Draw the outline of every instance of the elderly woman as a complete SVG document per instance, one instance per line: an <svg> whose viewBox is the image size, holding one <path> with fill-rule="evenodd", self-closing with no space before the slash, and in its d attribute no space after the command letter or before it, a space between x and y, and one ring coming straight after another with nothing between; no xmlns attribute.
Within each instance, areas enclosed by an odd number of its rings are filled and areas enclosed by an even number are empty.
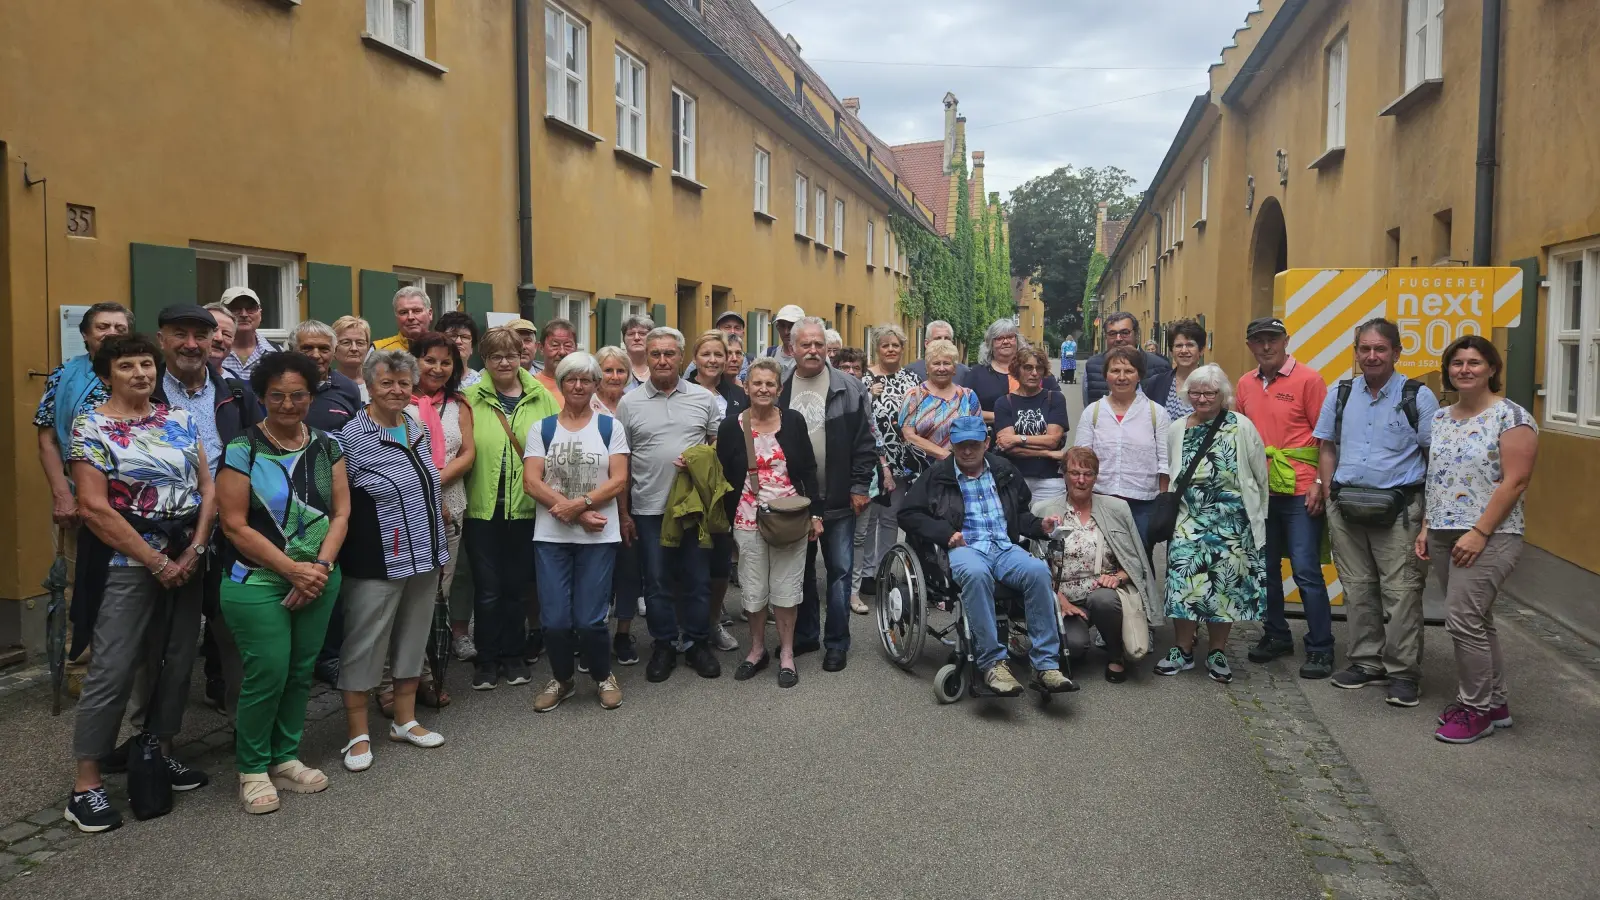
<svg viewBox="0 0 1600 900"><path fill-rule="evenodd" d="M464 392L471 409L475 460L467 479L467 505L463 537L473 580L477 649L472 685L475 690L492 690L502 676L513 685L527 684L532 678L526 658L527 622L525 596L534 578L531 548L536 505L523 489L523 457L527 433L537 422L559 411L555 401L534 376L521 367L521 337L508 327L489 328L478 347L485 364L485 377Z"/></svg>
<svg viewBox="0 0 1600 900"><path fill-rule="evenodd" d="M540 620L547 639L552 679L534 700L535 712L549 712L575 693L574 656L576 651L594 682L602 709L620 707L623 695L611 667L611 645L606 626L616 554L622 539L616 499L628 485L628 446L625 431L611 416L593 411L592 398L603 373L593 356L582 350L567 355L554 372L564 403L560 413L536 422L527 434L523 473L523 487L538 505L532 544L540 595Z"/></svg>
<svg viewBox="0 0 1600 900"><path fill-rule="evenodd" d="M745 346L743 337L736 333L727 333L726 337L730 360L737 364L737 368L733 372L738 383L743 387L744 373L748 366L749 359L745 353Z"/></svg>
<svg viewBox="0 0 1600 900"><path fill-rule="evenodd" d="M235 720L235 751L242 803L249 814L269 813L279 808L278 790L310 794L327 788L328 777L298 761L313 670L343 577L336 563L347 531L350 501L342 450L329 434L306 423L315 385L325 374L314 360L296 351L264 356L252 374L252 386L266 409L266 418L227 445L217 483L221 523L228 542L224 549L220 607L242 657L243 673Z"/></svg>
<svg viewBox="0 0 1600 900"><path fill-rule="evenodd" d="M613 580L614 612L616 632L612 640L612 653L618 665L629 666L636 664L639 658L635 639L631 636L631 624L636 614L642 614L643 600L643 583L636 543L631 542L625 537L618 549ZM600 383L592 402L595 412L614 416L631 377L629 360L625 351L617 346L605 346L594 355L601 370ZM624 490L617 498L620 518L627 516L628 491Z"/></svg>
<svg viewBox="0 0 1600 900"><path fill-rule="evenodd" d="M1224 649L1234 622L1259 620L1265 607L1266 592L1264 552L1268 483L1265 447L1259 434L1247 417L1229 410L1233 384L1219 366L1210 364L1197 368L1186 380L1187 399L1195 412L1171 426L1166 435L1166 461L1163 475L1174 478L1173 490L1180 495L1180 507L1173 539L1169 542L1165 614L1174 621L1176 644L1155 667L1156 674L1170 676L1193 667L1198 622L1206 621L1209 644L1206 666L1209 677L1224 684L1233 677Z"/></svg>
<svg viewBox="0 0 1600 900"><path fill-rule="evenodd" d="M1086 659L1090 645L1089 627L1094 626L1103 638L1108 658L1104 674L1107 681L1121 684L1128 675L1123 642L1124 614L1141 616L1140 627L1159 625L1164 620L1156 583L1126 502L1094 492L1100 462L1092 449L1075 446L1064 451L1067 493L1036 507L1045 515L1061 515L1062 523L1050 547L1049 558L1063 621L1063 640L1073 661ZM1124 611L1121 597L1138 598L1140 607Z"/></svg>
<svg viewBox="0 0 1600 900"><path fill-rule="evenodd" d="M709 390L721 413L721 420L736 417L751 404L746 391L737 384L736 371L729 371L728 362L731 358L724 331L711 330L701 334L692 345L693 383ZM739 650L739 644L723 623L725 598L731 574L735 539L731 533L712 534L713 542L710 565L711 588L709 618L711 625L711 641L718 651L729 652Z"/></svg>
<svg viewBox="0 0 1600 900"><path fill-rule="evenodd" d="M365 405L369 400L362 367L371 347L371 326L364 318L346 315L339 318L332 324L335 340L334 369L357 385L360 400Z"/></svg>
<svg viewBox="0 0 1600 900"><path fill-rule="evenodd" d="M186 411L150 401L159 375L160 348L143 334L118 334L105 338L93 357L93 370L108 387L110 395L96 407L75 416L67 456L84 525L79 533L75 596L72 610L74 639L67 658L79 657L86 643L92 651L77 708L73 745L78 768L64 817L84 832L99 832L119 827L122 817L111 804L102 781L99 760L113 750L137 672L143 667L154 681L139 742L159 741L165 749L175 791L205 786L208 777L170 757L172 739L179 733L200 631L202 579L198 578L215 515L212 481L198 426Z"/></svg>
<svg viewBox="0 0 1600 900"><path fill-rule="evenodd" d="M650 369L646 351L647 337L656 326L651 317L641 314L634 314L625 320L622 327L623 345L629 359L630 371L630 379L626 390L630 391L650 379Z"/></svg>
<svg viewBox="0 0 1600 900"><path fill-rule="evenodd" d="M468 367L467 363L471 360L479 335L477 323L469 313L457 309L442 314L436 326L437 330L446 336L456 348L463 363L462 370L461 387L466 388L477 382L482 376L481 372Z"/></svg>
<svg viewBox="0 0 1600 900"><path fill-rule="evenodd" d="M1154 402L1163 406L1172 420L1177 421L1194 412L1187 402L1184 386L1187 378L1202 363L1207 337L1205 329L1195 319L1182 319L1168 325L1167 344L1173 367L1150 376L1143 385L1144 393Z"/></svg>
<svg viewBox="0 0 1600 900"><path fill-rule="evenodd" d="M876 593L875 575L877 563L896 541L898 533L897 515L905 492L897 477L904 467L905 441L897 419L906 396L918 383L914 376L902 366L907 338L900 326L889 324L874 329L872 342L875 360L861 375L872 399L873 424L883 444L884 467L879 476L880 494L858 519L858 540L852 593Z"/></svg>
<svg viewBox="0 0 1600 900"><path fill-rule="evenodd" d="M306 320L295 327L291 333L288 348L303 354L315 364L317 371L316 380L310 385L311 397L304 416L305 423L311 427L329 433L337 432L352 419L362 404L361 390L357 383L335 369L336 339L334 330L328 325L316 320Z"/></svg>
<svg viewBox="0 0 1600 900"><path fill-rule="evenodd" d="M844 348L844 343L842 335L835 329L828 328L824 330L824 338L826 351L830 364L834 363L837 359L838 353Z"/></svg>
<svg viewBox="0 0 1600 900"><path fill-rule="evenodd" d="M1059 461L1069 424L1065 398L1059 390L1045 390L1042 383L1049 377L1049 359L1042 350L1025 346L1014 354L1012 366L1016 387L994 403L994 448L1010 460L1027 482L1035 505L1062 497L1067 491Z"/></svg>
<svg viewBox="0 0 1600 900"><path fill-rule="evenodd" d="M765 646L765 624L769 605L774 611L779 639L779 687L790 688L798 683L793 644L807 550L805 540L788 546L770 546L761 535L756 518L758 505L785 497L799 496L811 498L811 542L821 536L823 503L818 484L815 457L804 416L794 409L782 410L777 406L782 380L782 367L776 359L763 357L752 362L746 378L751 404L744 416L729 417L720 424L716 452L727 480L736 489L727 495L734 535L740 549L742 605L748 616L751 648L735 672L735 680L749 680L770 664L771 656ZM756 459L748 458L752 446Z"/></svg>
<svg viewBox="0 0 1600 900"><path fill-rule="evenodd" d="M1523 498L1537 456L1537 430L1532 414L1512 401L1495 396L1502 388L1502 360L1496 347L1482 336L1468 335L1453 342L1442 354L1443 388L1457 392L1457 402L1436 412L1431 422L1431 448L1426 479L1426 518L1414 548L1418 557L1430 562L1446 598L1446 627L1454 645L1458 687L1455 701L1440 715L1436 739L1451 743L1469 743L1512 724L1492 606L1522 553L1524 524Z"/></svg>
<svg viewBox="0 0 1600 900"><path fill-rule="evenodd" d="M929 342L925 350L927 380L909 390L901 404L896 424L905 442L906 452L901 456L905 471L911 481L934 462L948 457L952 451L949 436L950 425L957 418L980 415L981 409L976 392L952 382L957 366L957 348L949 341L941 339Z"/></svg>
<svg viewBox="0 0 1600 900"><path fill-rule="evenodd" d="M1149 547L1149 516L1157 494L1167 489L1168 432L1171 422L1165 410L1145 397L1138 388L1144 376L1144 356L1138 349L1117 347L1105 353L1104 372L1111 392L1083 409L1073 444L1094 449L1102 464L1097 491L1126 501L1132 512L1142 541Z"/></svg>
<svg viewBox="0 0 1600 900"><path fill-rule="evenodd" d="M402 350L372 352L362 367L371 400L337 436L344 453L351 496L350 528L340 559L344 572L344 638L339 684L344 700L349 739L344 748L344 767L353 772L365 771L374 762L368 726L368 693L381 681L386 655L391 662L394 679L394 704L389 740L436 748L445 738L423 727L416 719L416 696L442 567L448 561L439 469L432 460L428 427L407 411L420 373L416 359Z"/></svg>
<svg viewBox="0 0 1600 900"><path fill-rule="evenodd" d="M962 383L976 393L983 412L984 421L990 425L993 435L994 409L998 401L1017 388L1018 383L1013 371L1013 364L1018 352L1024 345L1015 321L1001 318L990 325L985 334L978 364L970 369ZM1041 383L1045 391L1060 393L1059 383L1047 370L1042 373Z"/></svg>

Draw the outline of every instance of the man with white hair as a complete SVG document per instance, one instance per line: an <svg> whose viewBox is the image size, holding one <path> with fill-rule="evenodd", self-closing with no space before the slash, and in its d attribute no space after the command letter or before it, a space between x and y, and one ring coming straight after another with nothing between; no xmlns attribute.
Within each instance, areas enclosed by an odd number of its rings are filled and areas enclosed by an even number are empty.
<svg viewBox="0 0 1600 900"><path fill-rule="evenodd" d="M222 360L221 369L224 375L247 382L263 355L278 351L278 347L260 335L258 329L262 320L262 310L258 295L250 287L230 287L222 294L220 302L235 319L232 352Z"/></svg>
<svg viewBox="0 0 1600 900"><path fill-rule="evenodd" d="M431 300L423 289L411 284L398 289L393 299L393 309L400 333L374 342L373 351L407 350L410 343L432 328L433 314Z"/></svg>
<svg viewBox="0 0 1600 900"><path fill-rule="evenodd" d="M779 401L780 408L797 410L804 416L816 460L824 510L822 539L809 544L803 598L797 619L794 648L797 654L811 651L826 643L824 671L839 671L845 667L850 643L850 575L853 565L855 521L869 503L869 489L878 461L872 424L870 395L861 381L827 364L826 324L818 317L806 316L795 322L791 333L795 351L795 369L786 377ZM821 600L815 581L815 563L819 542L827 573L827 633L821 636Z"/></svg>
<svg viewBox="0 0 1600 900"><path fill-rule="evenodd" d="M955 344L955 330L949 322L942 320L934 320L926 324L924 331L924 348L938 340L945 340ZM911 374L919 384L927 380L926 359L919 359L905 366L905 370ZM957 361L953 382L964 385L969 367Z"/></svg>

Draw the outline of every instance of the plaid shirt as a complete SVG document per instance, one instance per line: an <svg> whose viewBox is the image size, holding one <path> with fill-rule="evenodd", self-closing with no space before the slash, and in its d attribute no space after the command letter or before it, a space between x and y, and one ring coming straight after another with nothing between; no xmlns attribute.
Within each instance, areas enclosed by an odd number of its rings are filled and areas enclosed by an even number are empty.
<svg viewBox="0 0 1600 900"><path fill-rule="evenodd" d="M1001 549L1010 544L1003 508L992 473L986 462L984 469L978 477L969 477L957 469L956 477L962 496L964 508L962 532L965 545L981 551L991 551Z"/></svg>

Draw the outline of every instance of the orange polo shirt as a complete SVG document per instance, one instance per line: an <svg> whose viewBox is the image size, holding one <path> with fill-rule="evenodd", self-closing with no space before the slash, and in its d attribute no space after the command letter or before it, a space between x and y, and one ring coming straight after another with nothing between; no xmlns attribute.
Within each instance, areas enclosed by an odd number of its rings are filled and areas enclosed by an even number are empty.
<svg viewBox="0 0 1600 900"><path fill-rule="evenodd" d="M1312 435L1328 390L1320 373L1288 356L1279 373L1268 380L1259 368L1248 371L1236 384L1236 408L1252 421L1266 446L1284 449L1319 446L1319 441ZM1310 490L1318 474L1314 465L1291 459L1296 472L1295 495L1304 495Z"/></svg>

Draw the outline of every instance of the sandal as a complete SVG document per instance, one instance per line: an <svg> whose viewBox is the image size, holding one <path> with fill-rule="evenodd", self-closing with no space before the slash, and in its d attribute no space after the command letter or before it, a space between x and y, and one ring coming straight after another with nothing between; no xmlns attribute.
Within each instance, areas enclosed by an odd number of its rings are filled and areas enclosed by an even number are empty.
<svg viewBox="0 0 1600 900"><path fill-rule="evenodd" d="M451 704L451 699L447 691L430 680L419 683L416 696L418 702L429 708L441 709Z"/></svg>
<svg viewBox="0 0 1600 900"><path fill-rule="evenodd" d="M869 613L870 609L866 603L857 595L853 595L850 599L850 607L852 612L857 615L865 615Z"/></svg>
<svg viewBox="0 0 1600 900"><path fill-rule="evenodd" d="M361 734L350 740L342 749L344 767L351 772L361 772L370 768L374 759L371 747L371 740L369 734ZM350 751L359 743L368 743L368 749L362 753L354 754Z"/></svg>
<svg viewBox="0 0 1600 900"><path fill-rule="evenodd" d="M290 760L269 769L272 786L293 793L309 794L325 790L329 784L327 776L319 770L306 766L298 760Z"/></svg>
<svg viewBox="0 0 1600 900"><path fill-rule="evenodd" d="M405 742L421 748L431 748L441 746L444 742L444 738L441 734L424 729L417 720L413 720L405 724L396 723L392 724L389 739L394 742ZM412 728L423 728L423 734L416 734L412 732Z"/></svg>
<svg viewBox="0 0 1600 900"><path fill-rule="evenodd" d="M246 812L250 814L265 814L277 811L280 807L280 800L269 776L265 773L245 774L240 773L239 777L240 791L240 798Z"/></svg>

